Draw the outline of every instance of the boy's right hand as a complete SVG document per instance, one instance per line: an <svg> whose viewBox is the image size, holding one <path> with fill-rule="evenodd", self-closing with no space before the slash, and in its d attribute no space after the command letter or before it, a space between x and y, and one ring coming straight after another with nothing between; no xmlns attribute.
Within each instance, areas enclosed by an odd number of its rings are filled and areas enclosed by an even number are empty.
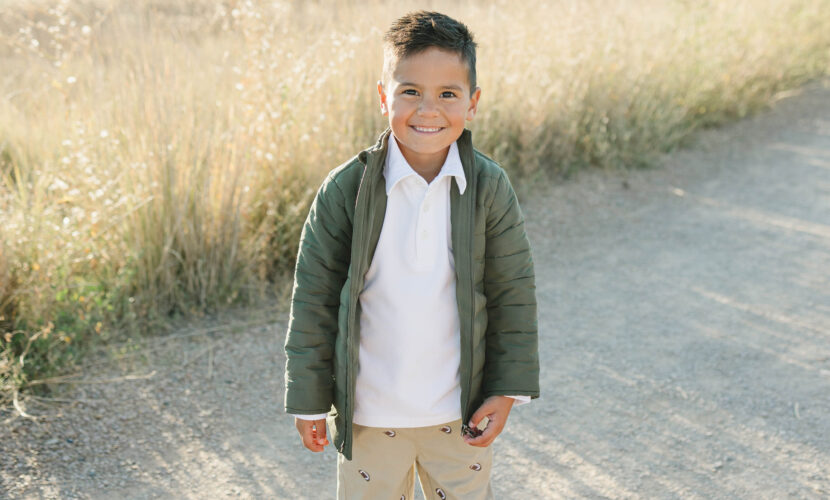
<svg viewBox="0 0 830 500"><path fill-rule="evenodd" d="M301 437L304 446L313 452L322 452L324 448L329 442L326 437L326 419L314 420L305 420L295 417L295 425Z"/></svg>

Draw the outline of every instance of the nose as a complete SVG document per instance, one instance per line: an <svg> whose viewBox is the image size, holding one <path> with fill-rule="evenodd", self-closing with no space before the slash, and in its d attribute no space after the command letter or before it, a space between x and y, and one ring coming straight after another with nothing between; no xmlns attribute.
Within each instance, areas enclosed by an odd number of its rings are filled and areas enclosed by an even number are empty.
<svg viewBox="0 0 830 500"><path fill-rule="evenodd" d="M422 116L434 116L438 114L438 109L436 101L432 98L428 96L424 96L420 101L418 107L418 114Z"/></svg>

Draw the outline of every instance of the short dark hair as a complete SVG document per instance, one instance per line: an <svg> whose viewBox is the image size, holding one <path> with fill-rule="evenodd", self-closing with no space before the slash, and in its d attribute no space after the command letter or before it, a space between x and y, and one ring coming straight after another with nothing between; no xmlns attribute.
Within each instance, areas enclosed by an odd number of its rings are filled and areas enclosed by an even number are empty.
<svg viewBox="0 0 830 500"><path fill-rule="evenodd" d="M388 80L391 74L393 64L400 59L420 53L433 47L455 53L468 65L468 77L471 94L476 87L476 44L467 26L446 15L436 12L422 11L408 13L394 22L384 36L384 66L383 71L384 79Z"/></svg>

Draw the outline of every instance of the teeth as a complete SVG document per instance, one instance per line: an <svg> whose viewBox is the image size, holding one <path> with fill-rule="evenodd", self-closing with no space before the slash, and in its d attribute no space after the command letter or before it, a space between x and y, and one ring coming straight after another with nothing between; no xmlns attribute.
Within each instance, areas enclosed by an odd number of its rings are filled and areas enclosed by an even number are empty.
<svg viewBox="0 0 830 500"><path fill-rule="evenodd" d="M440 130L440 127L422 127L414 126L415 129L420 132L436 132Z"/></svg>

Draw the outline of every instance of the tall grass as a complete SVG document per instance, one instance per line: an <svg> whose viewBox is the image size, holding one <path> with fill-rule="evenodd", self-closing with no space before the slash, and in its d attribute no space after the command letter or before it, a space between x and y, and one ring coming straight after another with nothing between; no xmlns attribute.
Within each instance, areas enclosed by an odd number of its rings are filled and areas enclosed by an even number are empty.
<svg viewBox="0 0 830 500"><path fill-rule="evenodd" d="M179 2L82 0L49 2L5 2L0 16L0 397L70 364L92 344L164 330L172 317L217 311L229 304L261 304L292 267L299 230L311 197L323 174L372 142L384 127L373 90L381 68L380 36L394 18L414 8L437 8L468 23L479 41L480 112L472 126L477 146L500 160L512 173L528 177L565 175L582 166L640 166L681 144L696 129L739 118L766 105L774 93L830 72L830 2L823 0L648 1L503 1L413 2L283 1L270 2L189 0Z"/></svg>

